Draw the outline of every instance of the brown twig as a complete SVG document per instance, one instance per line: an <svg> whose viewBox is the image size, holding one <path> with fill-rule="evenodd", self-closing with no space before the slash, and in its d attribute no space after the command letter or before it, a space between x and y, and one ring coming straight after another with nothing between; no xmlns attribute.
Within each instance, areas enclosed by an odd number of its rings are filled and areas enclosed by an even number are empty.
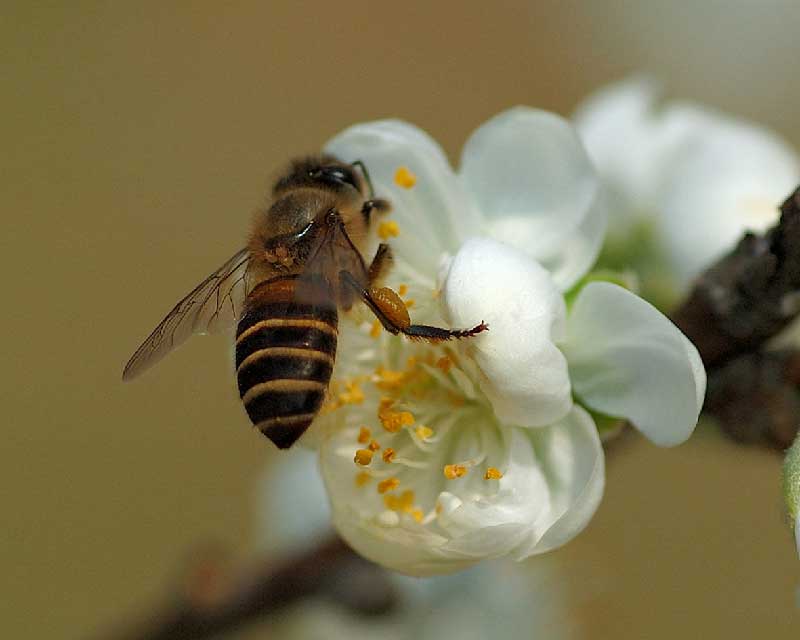
<svg viewBox="0 0 800 640"><path fill-rule="evenodd" d="M782 204L779 223L762 235L747 233L732 251L713 265L699 277L686 301L673 313L672 318L696 346L705 364L708 376L708 391L705 410L717 418L725 431L737 441L762 443L783 450L796 435L800 421L800 394L798 390L800 358L797 351L772 352L764 349L766 342L786 327L800 313L800 187Z"/></svg>
<svg viewBox="0 0 800 640"><path fill-rule="evenodd" d="M194 567L178 597L159 612L100 637L106 640L199 640L216 637L281 611L290 605L310 597L326 597L361 615L376 615L389 612L397 605L397 597L385 571L357 555L338 538L332 538L319 546L276 567L267 562L255 563L239 573L223 570L213 561L203 561Z"/></svg>

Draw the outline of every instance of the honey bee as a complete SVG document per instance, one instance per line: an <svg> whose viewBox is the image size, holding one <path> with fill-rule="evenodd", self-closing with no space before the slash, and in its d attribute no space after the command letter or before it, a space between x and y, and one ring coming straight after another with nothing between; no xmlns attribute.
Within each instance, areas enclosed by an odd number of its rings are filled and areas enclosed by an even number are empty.
<svg viewBox="0 0 800 640"><path fill-rule="evenodd" d="M330 155L295 159L274 184L270 207L258 213L246 245L177 303L128 361L122 380L132 380L194 334L217 333L236 326L236 374L240 396L251 422L280 449L289 448L311 424L321 408L331 378L337 347L338 309L347 310L361 300L389 332L432 342L473 336L488 329L483 322L468 330L454 330L411 323L405 304L392 289L378 286L393 262L391 248L382 242L368 267L361 254L374 216L391 210L389 201L376 197L364 162L346 163Z"/></svg>

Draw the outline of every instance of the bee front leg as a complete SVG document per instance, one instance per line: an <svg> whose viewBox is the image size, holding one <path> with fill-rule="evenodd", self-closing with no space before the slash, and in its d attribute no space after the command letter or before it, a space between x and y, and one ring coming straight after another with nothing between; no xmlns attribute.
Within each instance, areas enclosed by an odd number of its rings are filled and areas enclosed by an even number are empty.
<svg viewBox="0 0 800 640"><path fill-rule="evenodd" d="M360 297L380 322L386 330L395 335L401 333L409 338L434 342L471 337L488 330L488 326L483 322L473 328L464 330L455 330L426 325L412 324L406 306L398 294L388 287L375 287L363 288L349 271L341 271L340 276L342 283Z"/></svg>
<svg viewBox="0 0 800 640"><path fill-rule="evenodd" d="M393 253L389 244L381 243L378 248L374 257L368 269L368 281L371 287L382 280L382 278L386 276L394 261Z"/></svg>

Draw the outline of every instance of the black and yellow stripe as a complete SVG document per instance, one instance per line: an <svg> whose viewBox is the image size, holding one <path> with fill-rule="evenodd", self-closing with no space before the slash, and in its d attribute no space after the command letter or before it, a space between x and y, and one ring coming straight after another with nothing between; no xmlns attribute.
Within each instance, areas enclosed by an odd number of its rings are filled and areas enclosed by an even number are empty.
<svg viewBox="0 0 800 640"><path fill-rule="evenodd" d="M297 301L296 288L297 280L293 277L283 277L264 282L248 296L246 309L238 325L236 345L236 363L239 392L251 421L265 435L280 448L288 448L300 437L316 416L323 402L331 376L336 352L338 316L332 293L319 284L311 303Z"/></svg>

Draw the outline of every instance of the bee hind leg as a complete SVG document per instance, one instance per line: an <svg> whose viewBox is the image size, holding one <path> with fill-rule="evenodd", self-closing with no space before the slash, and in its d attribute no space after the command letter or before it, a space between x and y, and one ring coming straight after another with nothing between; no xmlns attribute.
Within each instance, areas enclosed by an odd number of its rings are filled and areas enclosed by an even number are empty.
<svg viewBox="0 0 800 640"><path fill-rule="evenodd" d="M373 287L363 288L348 271L342 271L339 276L343 284L354 292L368 307L386 330L395 335L402 334L412 339L434 342L471 337L488 330L488 326L483 322L471 329L457 330L442 328L428 325L412 324L406 306L398 294L388 287L377 288Z"/></svg>

